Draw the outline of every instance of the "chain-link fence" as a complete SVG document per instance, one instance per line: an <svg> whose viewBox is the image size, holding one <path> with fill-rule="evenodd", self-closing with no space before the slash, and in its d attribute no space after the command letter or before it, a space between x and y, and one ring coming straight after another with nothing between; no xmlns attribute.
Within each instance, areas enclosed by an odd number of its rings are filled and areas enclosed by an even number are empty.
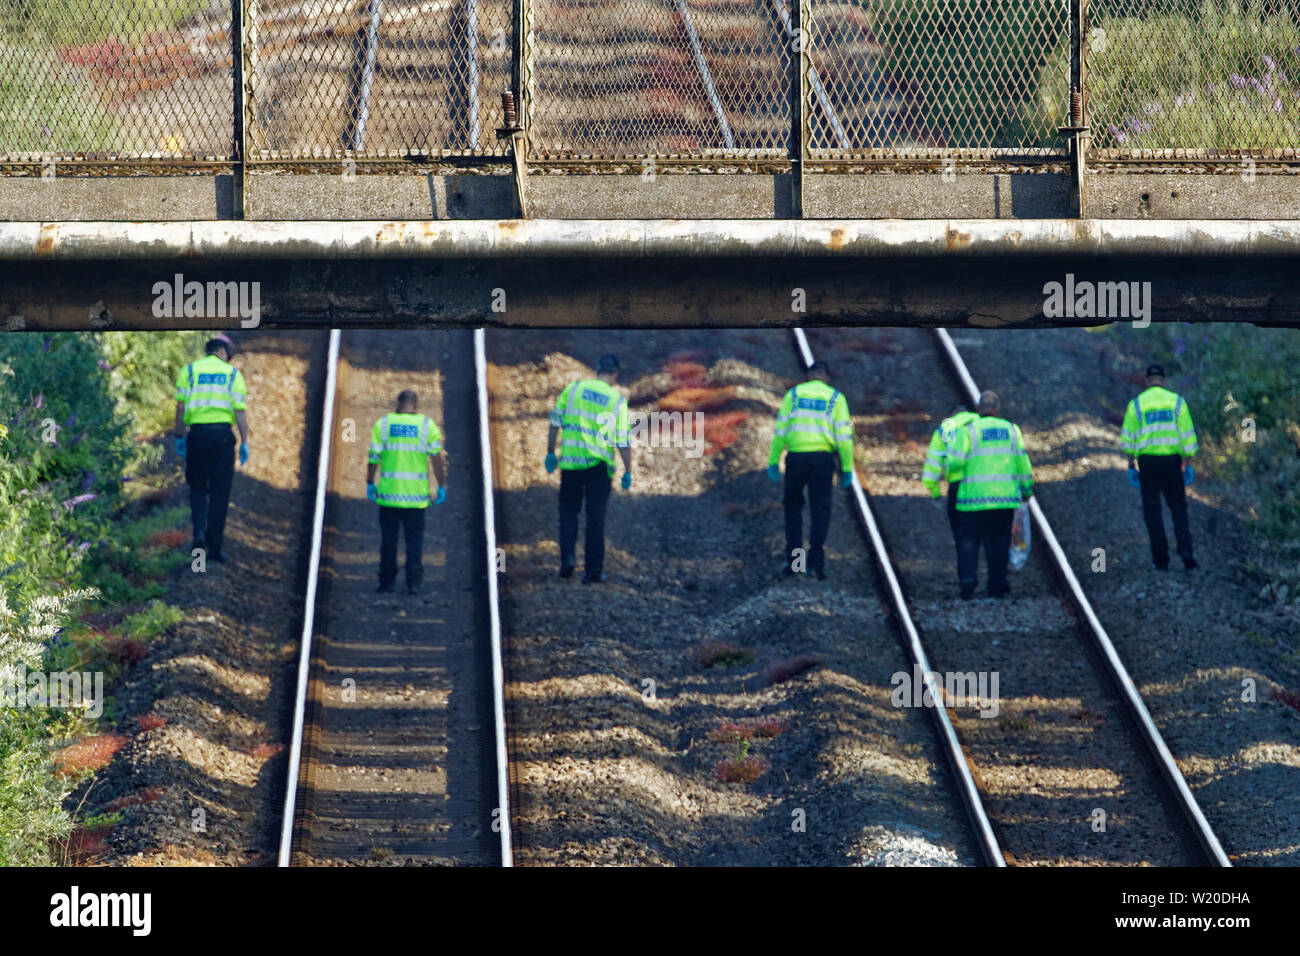
<svg viewBox="0 0 1300 956"><path fill-rule="evenodd" d="M234 161L242 129L250 162L355 158L500 157L508 150L497 138L502 90L515 89L525 106L530 159L541 162L673 157L699 161L757 158L867 161L939 156L1059 158L1066 150L1058 128L1069 123L1071 51L1080 46L1093 156L1124 158L1235 154L1300 159L1300 0L1084 0L1085 37L1075 37L1070 0L236 0L243 32L232 29L230 0L0 0L0 164L49 158Z"/></svg>
<svg viewBox="0 0 1300 956"><path fill-rule="evenodd" d="M233 125L231 6L228 0L207 3L179 0L0 0L0 160L17 161L48 157L74 159L229 159L233 149Z"/></svg>
<svg viewBox="0 0 1300 956"><path fill-rule="evenodd" d="M817 156L853 156L1000 153L1060 153L1063 148L1057 131L1065 119L1069 64L1068 0L877 0L868 4L813 0L810 5L809 146Z"/></svg>
<svg viewBox="0 0 1300 956"><path fill-rule="evenodd" d="M248 138L250 158L334 157L353 154L369 157L402 157L504 154L494 130L501 123L499 92L513 86L514 10L513 0L250 0L247 45L249 57Z"/></svg>
<svg viewBox="0 0 1300 956"><path fill-rule="evenodd" d="M1101 157L1214 154L1293 155L1300 149L1300 0L1091 0L1085 43L1086 85L1093 146Z"/></svg>
<svg viewBox="0 0 1300 956"><path fill-rule="evenodd" d="M747 155L788 156L793 145L791 86L794 80L788 18L781 0L531 0L528 74L531 81L530 142L536 156L601 158Z"/></svg>

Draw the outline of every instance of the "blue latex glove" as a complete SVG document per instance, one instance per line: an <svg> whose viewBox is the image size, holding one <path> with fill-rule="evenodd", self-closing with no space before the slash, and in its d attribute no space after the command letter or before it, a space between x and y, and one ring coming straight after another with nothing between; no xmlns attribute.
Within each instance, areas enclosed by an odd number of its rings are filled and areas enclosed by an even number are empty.
<svg viewBox="0 0 1300 956"><path fill-rule="evenodd" d="M366 487L366 495L369 500L374 503L378 503L378 494L377 485L368 483Z"/></svg>
<svg viewBox="0 0 1300 956"><path fill-rule="evenodd" d="M624 471L621 486L624 491L630 489L632 482L632 477L630 471Z"/></svg>
<svg viewBox="0 0 1300 956"><path fill-rule="evenodd" d="M545 460L545 468L548 473L553 473L558 466L558 461L556 455L553 453L548 453Z"/></svg>
<svg viewBox="0 0 1300 956"><path fill-rule="evenodd" d="M239 453L239 461L240 465L246 465L249 458L249 447L247 441L240 444Z"/></svg>
<svg viewBox="0 0 1300 956"><path fill-rule="evenodd" d="M1193 466L1190 462L1186 462L1184 469L1184 479L1185 485L1192 485L1194 480L1195 474Z"/></svg>
<svg viewBox="0 0 1300 956"><path fill-rule="evenodd" d="M187 456L187 443L186 438L183 436L175 439L175 450L177 455L183 458Z"/></svg>
<svg viewBox="0 0 1300 956"><path fill-rule="evenodd" d="M446 499L446 491L444 487L439 487L434 498L434 505L440 505L444 503Z"/></svg>
<svg viewBox="0 0 1300 956"><path fill-rule="evenodd" d="M847 489L852 486L853 472L851 471L845 471L841 473L841 487Z"/></svg>
<svg viewBox="0 0 1300 956"><path fill-rule="evenodd" d="M767 475L772 483L779 483L780 479L780 474L779 465L774 464L767 467Z"/></svg>
<svg viewBox="0 0 1300 956"><path fill-rule="evenodd" d="M1130 485L1136 488L1140 488L1140 481L1138 471L1135 466L1130 466L1128 470L1128 481Z"/></svg>

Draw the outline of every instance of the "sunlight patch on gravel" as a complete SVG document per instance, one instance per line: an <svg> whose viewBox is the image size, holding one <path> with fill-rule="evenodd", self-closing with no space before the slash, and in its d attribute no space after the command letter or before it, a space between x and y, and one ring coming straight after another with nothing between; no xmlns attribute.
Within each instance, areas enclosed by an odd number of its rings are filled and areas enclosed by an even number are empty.
<svg viewBox="0 0 1300 956"><path fill-rule="evenodd" d="M212 682L240 696L265 700L270 690L270 680L268 675L234 669L203 655L181 655L154 664L154 670L171 672L178 675L188 671L205 682Z"/></svg>

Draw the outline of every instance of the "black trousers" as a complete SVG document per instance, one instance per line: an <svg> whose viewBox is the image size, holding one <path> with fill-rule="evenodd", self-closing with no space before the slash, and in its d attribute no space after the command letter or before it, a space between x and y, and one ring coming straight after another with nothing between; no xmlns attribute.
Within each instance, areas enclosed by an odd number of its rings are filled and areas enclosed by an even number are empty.
<svg viewBox="0 0 1300 956"><path fill-rule="evenodd" d="M1153 561L1156 566L1168 566L1169 552L1160 499L1162 494L1171 512L1178 554L1186 560L1194 557L1182 471L1184 462L1179 454L1167 455L1142 455L1138 457L1139 477L1144 519L1148 530Z"/></svg>
<svg viewBox="0 0 1300 956"><path fill-rule="evenodd" d="M559 498L559 542L562 566L576 566L576 545L579 516L585 499L587 511L584 550L584 577L599 578L602 573L605 547L605 519L612 483L607 466L601 463L590 468L561 470Z"/></svg>
<svg viewBox="0 0 1300 956"><path fill-rule="evenodd" d="M381 539L379 580L383 586L393 585L397 575L397 539L399 526L404 535L406 550L406 578L408 586L418 587L422 580L422 555L426 508L421 507L405 508L380 505L378 509Z"/></svg>
<svg viewBox="0 0 1300 956"><path fill-rule="evenodd" d="M1012 527L1016 508L998 508L986 510L959 512L958 571L959 582L973 584L977 581L980 548L983 547L988 568L988 593L993 596L1009 593L1008 566Z"/></svg>
<svg viewBox="0 0 1300 956"><path fill-rule="evenodd" d="M786 534L786 561L793 561L793 551L803 548L803 491L807 488L810 516L810 532L807 567L810 572L823 571L825 566L824 545L829 529L832 497L832 482L838 466L837 454L831 452L787 452L784 492L784 507Z"/></svg>
<svg viewBox="0 0 1300 956"><path fill-rule="evenodd" d="M190 504L194 539L203 541L208 552L214 554L221 553L234 469L235 435L229 424L200 424L189 426L186 442L186 480L190 490Z"/></svg>
<svg viewBox="0 0 1300 956"><path fill-rule="evenodd" d="M947 497L947 513L955 548L960 549L960 514L957 510L956 505L960 481L949 482Z"/></svg>

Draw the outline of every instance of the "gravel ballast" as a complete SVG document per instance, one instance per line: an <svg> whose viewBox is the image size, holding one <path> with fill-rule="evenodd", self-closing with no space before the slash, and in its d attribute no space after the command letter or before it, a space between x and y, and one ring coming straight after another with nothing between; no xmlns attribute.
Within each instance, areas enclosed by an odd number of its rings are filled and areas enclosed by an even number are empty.
<svg viewBox="0 0 1300 956"><path fill-rule="evenodd" d="M847 865L908 854L915 863L972 864L975 854L924 709L892 706L890 675L909 669L877 594L866 546L840 492L836 490L826 581L781 575L782 525L779 491L763 474L775 410L797 367L788 336L782 332L513 333L488 338L501 545L507 551L503 598L518 861L524 864ZM588 586L558 577L556 477L543 471L548 412L565 383L591 374L591 364L606 350L619 353L633 413L648 411L672 383L662 370L671 358L706 366L707 386L735 389L718 414L745 412L733 445L691 458L683 448L633 448L633 489L614 491L608 510L606 584ZM775 722L784 729L771 738L754 737L749 752L770 767L752 783L725 783L717 777L719 763L745 754L738 744L714 741L725 724ZM703 666L700 651L720 643L752 654L734 666ZM881 833L923 833L928 851Z"/></svg>

